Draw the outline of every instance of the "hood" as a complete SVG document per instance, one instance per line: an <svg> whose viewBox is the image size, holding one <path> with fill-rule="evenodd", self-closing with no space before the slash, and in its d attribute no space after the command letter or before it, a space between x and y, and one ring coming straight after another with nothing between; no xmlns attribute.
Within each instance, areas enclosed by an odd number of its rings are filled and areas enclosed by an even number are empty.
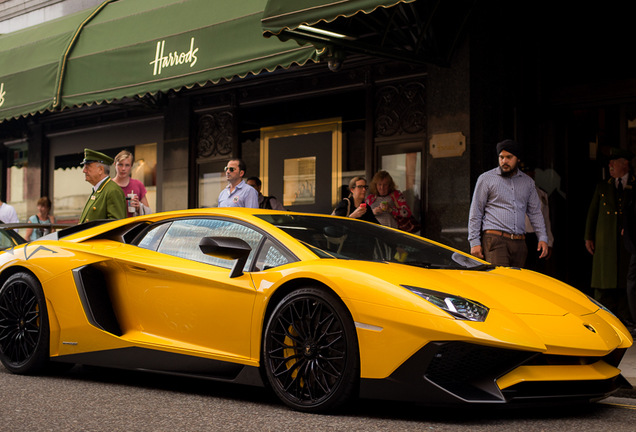
<svg viewBox="0 0 636 432"><path fill-rule="evenodd" d="M507 311L519 315L565 316L569 312L579 316L593 313L599 308L582 293L576 289L557 280L532 271L500 267L488 271L470 270L449 270L427 269L392 263L351 263L351 269L361 266L358 270L370 276L375 276L397 286L410 285L455 295L479 302L491 309Z"/></svg>

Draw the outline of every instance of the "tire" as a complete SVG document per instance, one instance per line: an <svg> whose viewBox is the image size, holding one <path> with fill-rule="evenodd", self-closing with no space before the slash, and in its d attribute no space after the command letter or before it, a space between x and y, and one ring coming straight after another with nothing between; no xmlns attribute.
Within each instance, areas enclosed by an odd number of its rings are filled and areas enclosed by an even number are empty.
<svg viewBox="0 0 636 432"><path fill-rule="evenodd" d="M339 298L329 292L315 288L303 288L290 293L277 305L269 319L263 337L262 363L267 381L277 395L284 403L298 411L317 413L330 411L342 406L353 398L357 391L359 376L359 353L356 331L350 314Z"/></svg>
<svg viewBox="0 0 636 432"><path fill-rule="evenodd" d="M29 273L16 273L7 280L0 289L0 360L6 369L15 374L31 375L43 372L48 363L49 357L49 324L45 298L39 281Z"/></svg>

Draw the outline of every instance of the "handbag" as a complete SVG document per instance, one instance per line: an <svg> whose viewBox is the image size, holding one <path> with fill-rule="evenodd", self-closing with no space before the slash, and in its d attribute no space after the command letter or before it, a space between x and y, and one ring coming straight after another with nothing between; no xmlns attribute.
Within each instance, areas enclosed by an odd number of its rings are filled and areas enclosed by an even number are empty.
<svg viewBox="0 0 636 432"><path fill-rule="evenodd" d="M350 210L351 208L351 200L350 202L349 198L345 198L348 204L347 205L347 212L346 216L348 217L351 212ZM337 206L336 209L333 210L331 214L332 216L336 216L336 212Z"/></svg>

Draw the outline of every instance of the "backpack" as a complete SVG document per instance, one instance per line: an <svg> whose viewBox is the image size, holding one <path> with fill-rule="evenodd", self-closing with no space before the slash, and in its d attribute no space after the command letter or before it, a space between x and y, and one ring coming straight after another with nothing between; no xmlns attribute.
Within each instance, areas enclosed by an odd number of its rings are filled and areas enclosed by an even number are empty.
<svg viewBox="0 0 636 432"><path fill-rule="evenodd" d="M264 196L264 200L263 201L259 207L265 209L273 209L271 204L270 201L272 198L276 198L273 196Z"/></svg>

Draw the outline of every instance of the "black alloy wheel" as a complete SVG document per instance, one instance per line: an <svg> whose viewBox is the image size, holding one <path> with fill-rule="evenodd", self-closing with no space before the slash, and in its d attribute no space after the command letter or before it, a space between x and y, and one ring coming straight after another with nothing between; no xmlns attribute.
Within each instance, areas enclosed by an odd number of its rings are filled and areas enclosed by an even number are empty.
<svg viewBox="0 0 636 432"><path fill-rule="evenodd" d="M350 314L339 298L327 291L315 288L303 288L290 293L277 305L268 322L264 335L262 358L267 380L279 398L288 405L297 410L307 412L324 412L342 406L356 394L359 377L359 355L356 331Z"/></svg>
<svg viewBox="0 0 636 432"><path fill-rule="evenodd" d="M41 286L35 277L27 273L16 273L8 279L0 289L0 360L6 369L13 373L20 374L35 374L42 371L48 362L49 332L48 319L46 304Z"/></svg>

